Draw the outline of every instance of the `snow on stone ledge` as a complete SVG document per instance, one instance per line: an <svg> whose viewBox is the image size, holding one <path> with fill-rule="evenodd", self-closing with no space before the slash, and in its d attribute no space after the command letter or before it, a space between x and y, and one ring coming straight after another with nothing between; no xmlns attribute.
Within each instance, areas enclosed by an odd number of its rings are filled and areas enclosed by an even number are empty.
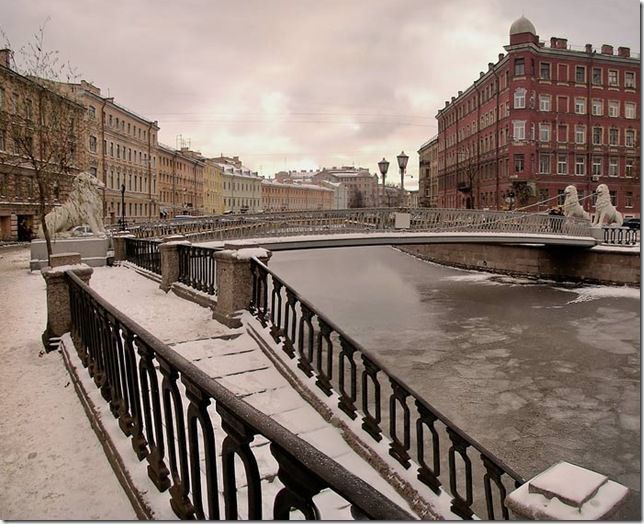
<svg viewBox="0 0 644 524"><path fill-rule="evenodd" d="M84 263L74 264L58 266L54 268L48 266L42 269L42 273L54 274L63 273L69 270L90 269L90 266Z"/></svg>
<svg viewBox="0 0 644 524"><path fill-rule="evenodd" d="M253 258L263 258L269 257L269 252L267 249L255 247L256 248L244 248L236 250L232 250L228 249L220 251L220 253L224 253L230 256L239 260L249 260Z"/></svg>

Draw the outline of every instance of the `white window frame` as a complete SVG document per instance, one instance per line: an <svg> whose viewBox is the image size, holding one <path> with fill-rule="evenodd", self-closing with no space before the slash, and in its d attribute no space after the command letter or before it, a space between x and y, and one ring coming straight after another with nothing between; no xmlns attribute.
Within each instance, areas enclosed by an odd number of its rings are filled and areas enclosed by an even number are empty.
<svg viewBox="0 0 644 524"><path fill-rule="evenodd" d="M585 160L586 160L584 155L576 155L575 158L575 175L580 176L584 176L586 173L586 164Z"/></svg>
<svg viewBox="0 0 644 524"><path fill-rule="evenodd" d="M635 164L635 158L631 157L626 157L625 162L625 176L629 178L633 177L633 168Z"/></svg>
<svg viewBox="0 0 644 524"><path fill-rule="evenodd" d="M602 172L602 158L600 157L592 157L592 175L595 176L601 176Z"/></svg>
<svg viewBox="0 0 644 524"><path fill-rule="evenodd" d="M545 174L550 174L551 170L551 157L550 153L541 153L539 156L539 169L540 173ZM545 164L545 169L543 168Z"/></svg>
<svg viewBox="0 0 644 524"><path fill-rule="evenodd" d="M593 99L592 102L592 115L595 116L602 116L603 114L603 100L599 99Z"/></svg>
<svg viewBox="0 0 644 524"><path fill-rule="evenodd" d="M627 89L635 89L636 87L636 76L634 72L625 71L624 74L624 87Z"/></svg>
<svg viewBox="0 0 644 524"><path fill-rule="evenodd" d="M526 121L520 120L514 120L513 123L513 141L521 140L525 140L526 135L525 134L525 127Z"/></svg>
<svg viewBox="0 0 644 524"><path fill-rule="evenodd" d="M619 167L618 158L616 157L609 157L608 170L608 176L611 177L617 177L618 175L618 165Z"/></svg>
<svg viewBox="0 0 644 524"><path fill-rule="evenodd" d="M603 128L601 127L595 126L594 128L593 126L592 137L592 145L602 145L603 141ZM595 141L596 135L595 131L600 129L599 137L599 141Z"/></svg>
<svg viewBox="0 0 644 524"><path fill-rule="evenodd" d="M586 98L582 97L576 97L575 100L575 114L586 114Z"/></svg>
<svg viewBox="0 0 644 524"><path fill-rule="evenodd" d="M609 69L607 75L607 83L608 87L619 87L619 72L616 70ZM614 80L612 83L611 80L611 76L614 76Z"/></svg>
<svg viewBox="0 0 644 524"><path fill-rule="evenodd" d="M514 93L514 109L524 109L526 106L526 98L527 90L524 88L517 88Z"/></svg>
<svg viewBox="0 0 644 524"><path fill-rule="evenodd" d="M540 123L539 126L539 141L542 142L550 142L551 136L551 127L549 123Z"/></svg>
<svg viewBox="0 0 644 524"><path fill-rule="evenodd" d="M560 153L557 157L557 174L562 175L563 175L567 174L568 170L568 154L566 153Z"/></svg>
<svg viewBox="0 0 644 524"><path fill-rule="evenodd" d="M635 138L636 134L634 129L626 129L624 132L624 145L627 147L635 147Z"/></svg>
<svg viewBox="0 0 644 524"><path fill-rule="evenodd" d="M608 145L611 146L615 146L619 145L619 128L613 127L611 127L610 129L609 127ZM614 141L613 137L615 137Z"/></svg>
<svg viewBox="0 0 644 524"><path fill-rule="evenodd" d="M636 104L633 102L625 102L624 105L624 117L627 119L635 119L636 117Z"/></svg>
<svg viewBox="0 0 644 524"><path fill-rule="evenodd" d="M580 65L576 65L575 68L575 83L578 84L585 84L587 80L587 70L586 66ZM583 80L581 80L581 81L577 79L577 73L578 69L583 69Z"/></svg>
<svg viewBox="0 0 644 524"><path fill-rule="evenodd" d="M610 100L612 101L608 101L608 115L609 117L618 118L620 114L620 105L619 101Z"/></svg>
<svg viewBox="0 0 644 524"><path fill-rule="evenodd" d="M551 96L549 95L543 95L543 94L539 96L539 111L544 112L550 112L551 110Z"/></svg>
<svg viewBox="0 0 644 524"><path fill-rule="evenodd" d="M578 144L584 144L586 141L586 126L584 125L576 125L575 128L575 143Z"/></svg>

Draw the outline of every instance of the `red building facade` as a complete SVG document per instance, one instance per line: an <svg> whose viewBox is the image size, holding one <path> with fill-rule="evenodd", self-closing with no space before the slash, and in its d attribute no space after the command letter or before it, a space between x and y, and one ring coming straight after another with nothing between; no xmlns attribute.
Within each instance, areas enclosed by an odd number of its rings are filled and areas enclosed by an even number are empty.
<svg viewBox="0 0 644 524"><path fill-rule="evenodd" d="M531 206L531 211L562 203L564 187L575 184L584 208L592 212L593 200L590 196L601 182L608 185L614 203L624 215L639 216L640 200L640 60L624 47L618 47L616 54L611 46L603 45L598 52L589 43L581 50L572 50L564 38L551 38L549 46L540 41L531 22L522 16L510 28L510 44L505 47L507 54L500 54L497 63L488 63L488 69L464 92L460 92L438 112L438 207L504 209Z"/></svg>

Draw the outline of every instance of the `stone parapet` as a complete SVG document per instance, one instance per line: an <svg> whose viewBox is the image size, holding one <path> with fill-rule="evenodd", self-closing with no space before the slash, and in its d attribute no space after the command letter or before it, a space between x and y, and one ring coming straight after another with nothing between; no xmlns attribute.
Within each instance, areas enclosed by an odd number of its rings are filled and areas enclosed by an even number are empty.
<svg viewBox="0 0 644 524"><path fill-rule="evenodd" d="M121 233L115 234L112 238L113 247L114 255L114 260L117 261L126 260L126 239L131 238L136 238L135 235L128 233Z"/></svg>
<svg viewBox="0 0 644 524"><path fill-rule="evenodd" d="M160 244L159 246L161 261L161 282L160 287L164 292L168 292L171 288L173 283L178 281L180 272L179 263L179 245L191 245L191 243L187 241L180 241L183 237L178 235L178 239L173 240Z"/></svg>

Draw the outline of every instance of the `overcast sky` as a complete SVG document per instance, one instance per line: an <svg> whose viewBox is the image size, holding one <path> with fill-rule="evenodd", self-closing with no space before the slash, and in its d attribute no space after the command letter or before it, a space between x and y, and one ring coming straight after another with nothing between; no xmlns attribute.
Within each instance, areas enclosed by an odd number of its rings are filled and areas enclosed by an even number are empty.
<svg viewBox="0 0 644 524"><path fill-rule="evenodd" d="M15 49L26 43L48 16L45 43L76 67L81 77L100 87L104 96L114 96L117 102L160 124L160 141L175 147L180 134L206 156L239 155L246 165L269 177L279 170L354 165L377 171L377 163L384 155L391 163L388 180L399 180L395 157L403 148L410 157L406 187L417 185L418 148L437 132L435 115L447 99L469 86L503 50L511 23L523 14L533 22L542 41L554 36L566 37L571 45L607 43L640 51L640 5L638 0L366 0L355 1L297 0L109 0L0 0L0 25Z"/></svg>

